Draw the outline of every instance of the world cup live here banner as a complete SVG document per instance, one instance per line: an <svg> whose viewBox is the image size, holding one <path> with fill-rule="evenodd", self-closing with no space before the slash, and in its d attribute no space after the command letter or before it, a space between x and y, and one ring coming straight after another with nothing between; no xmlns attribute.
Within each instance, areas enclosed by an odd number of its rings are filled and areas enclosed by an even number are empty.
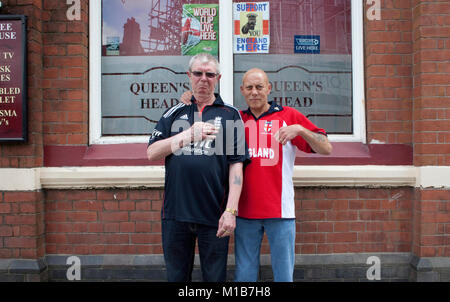
<svg viewBox="0 0 450 302"><path fill-rule="evenodd" d="M219 13L218 4L183 4L182 25L182 38L181 43L182 55L196 55L197 53L204 52L209 53L214 56L218 56L218 42L219 20Z"/></svg>
<svg viewBox="0 0 450 302"><path fill-rule="evenodd" d="M269 2L248 2L244 3L233 3L234 35L234 53L269 53L270 37L270 30L269 26L270 20L270 15Z"/></svg>

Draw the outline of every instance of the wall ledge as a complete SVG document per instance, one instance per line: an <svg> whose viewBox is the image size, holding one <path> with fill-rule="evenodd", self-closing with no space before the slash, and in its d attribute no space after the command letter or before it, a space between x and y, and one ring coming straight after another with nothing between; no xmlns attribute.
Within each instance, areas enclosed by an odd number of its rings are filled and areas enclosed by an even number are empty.
<svg viewBox="0 0 450 302"><path fill-rule="evenodd" d="M0 169L0 191L34 191L44 189L90 189L113 188L163 188L165 171L164 166L103 166L99 167L48 167L25 169ZM337 166L295 166L293 176L294 187L309 187L313 186L332 187L390 187L409 186L413 187L446 189L450 188L450 166L429 166L425 167L403 166L381 166L375 165L353 166Z"/></svg>

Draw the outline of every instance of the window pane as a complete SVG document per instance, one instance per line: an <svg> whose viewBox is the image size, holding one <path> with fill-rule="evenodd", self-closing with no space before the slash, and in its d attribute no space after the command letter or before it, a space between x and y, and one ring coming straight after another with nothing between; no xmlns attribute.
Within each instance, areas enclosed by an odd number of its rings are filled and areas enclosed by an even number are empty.
<svg viewBox="0 0 450 302"><path fill-rule="evenodd" d="M234 54L234 94L235 104L239 109L247 108L245 101L237 87L241 86L242 77L245 71L253 67L257 67L266 71L272 86L272 91L268 101L274 101L284 106L290 106L300 111L318 126L326 129L328 133L339 134L352 134L352 87L351 0L314 0L292 1L271 0L269 4L270 12L270 45L268 54L258 53ZM248 3L248 1L233 1L237 3ZM241 29L240 36L245 37Z"/></svg>
<svg viewBox="0 0 450 302"><path fill-rule="evenodd" d="M182 56L182 39L187 45L190 38L196 38L195 34L182 34L182 26L197 29L194 24L190 25L183 22L183 4L218 4L218 0L200 0L192 1L170 0L102 0L102 136L115 135L149 135L165 110L179 103L178 97L185 91L191 89L186 72L190 55ZM200 26L200 17L193 16L192 21ZM215 29L218 33L218 11L214 23ZM205 51L213 52L214 48L203 44ZM193 14L190 9L186 14Z"/></svg>

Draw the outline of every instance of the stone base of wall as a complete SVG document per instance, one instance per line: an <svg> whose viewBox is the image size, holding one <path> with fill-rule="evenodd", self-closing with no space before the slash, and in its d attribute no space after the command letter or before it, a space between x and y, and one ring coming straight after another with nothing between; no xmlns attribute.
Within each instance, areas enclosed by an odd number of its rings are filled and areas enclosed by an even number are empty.
<svg viewBox="0 0 450 302"><path fill-rule="evenodd" d="M450 257L424 257L420 258L413 255L411 263L411 274L410 278L419 282L450 282Z"/></svg>
<svg viewBox="0 0 450 302"><path fill-rule="evenodd" d="M387 253L371 254L365 253L362 254L297 255L294 276L294 281L299 282L315 281L352 282L390 282L394 281L407 282L450 282L450 257L428 258L420 258L409 253ZM166 281L166 274L163 255L79 255L80 265L80 281L151 281L162 282ZM67 263L68 255L49 255L41 260L22 260L0 259L0 281L14 281L23 282L32 281L39 282L68 281L67 274L68 270L72 265ZM259 281L268 282L273 281L269 255L262 255ZM375 255L379 259L380 275L380 280L370 280L367 276L368 270L376 264L367 259ZM192 277L193 281L202 281L199 258L197 254ZM227 281L233 281L234 275L234 256L230 254Z"/></svg>
<svg viewBox="0 0 450 302"><path fill-rule="evenodd" d="M44 282L48 281L48 267L47 263L45 259L34 260L22 259L0 259L0 282Z"/></svg>

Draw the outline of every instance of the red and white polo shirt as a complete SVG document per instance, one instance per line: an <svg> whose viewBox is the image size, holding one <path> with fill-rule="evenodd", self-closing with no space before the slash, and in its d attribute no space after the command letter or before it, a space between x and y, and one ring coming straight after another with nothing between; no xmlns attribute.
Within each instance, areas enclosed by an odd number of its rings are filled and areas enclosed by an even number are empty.
<svg viewBox="0 0 450 302"><path fill-rule="evenodd" d="M314 152L306 141L299 135L283 146L275 140L274 135L281 127L299 124L314 132L326 135L324 130L316 126L302 114L293 108L281 106L270 101L270 109L265 113L256 119L249 109L240 113L245 124L246 138L252 163L247 165L244 171L244 183L239 204L238 216L244 218L255 219L278 218L295 218L294 191L292 178L296 149L309 153Z"/></svg>

